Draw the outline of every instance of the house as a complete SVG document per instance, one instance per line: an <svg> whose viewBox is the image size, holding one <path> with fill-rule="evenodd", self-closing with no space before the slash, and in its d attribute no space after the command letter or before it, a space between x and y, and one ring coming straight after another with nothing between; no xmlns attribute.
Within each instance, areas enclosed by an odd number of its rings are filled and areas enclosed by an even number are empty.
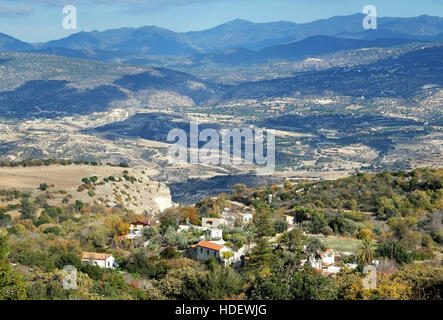
<svg viewBox="0 0 443 320"><path fill-rule="evenodd" d="M101 253L87 252L83 252L82 257L82 263L85 264L90 264L101 267L102 268L110 269L114 269L115 265L115 259L112 255L112 254Z"/></svg>
<svg viewBox="0 0 443 320"><path fill-rule="evenodd" d="M342 269L335 265L335 254L333 249L328 249L324 251L317 251L317 255L312 255L309 262L310 266L321 271L323 273L327 275L337 274ZM301 263L302 266L309 261L308 260L302 260Z"/></svg>
<svg viewBox="0 0 443 320"><path fill-rule="evenodd" d="M241 215L243 220L243 224L245 225L250 223L251 221L252 223L253 218L253 214L251 213L242 213Z"/></svg>
<svg viewBox="0 0 443 320"><path fill-rule="evenodd" d="M223 255L224 252L231 252L231 249L221 244L215 242L205 241L201 241L196 244L191 246L189 251L192 258L196 260L203 261L207 260L211 258L216 258L219 263L225 265L230 264L229 259L225 259Z"/></svg>
<svg viewBox="0 0 443 320"><path fill-rule="evenodd" d="M296 221L294 216L286 215L285 214L285 219L289 226L292 226L296 224Z"/></svg>
<svg viewBox="0 0 443 320"><path fill-rule="evenodd" d="M205 228L217 228L221 225L226 223L225 219L219 218L202 218L202 227Z"/></svg>
<svg viewBox="0 0 443 320"><path fill-rule="evenodd" d="M324 251L319 251L316 253L320 256L322 264L322 265L326 267L333 266L335 262L335 254L333 250L334 249L328 249Z"/></svg>
<svg viewBox="0 0 443 320"><path fill-rule="evenodd" d="M141 221L137 221L130 223L130 233L137 234L141 234L143 230L144 229L150 227L157 226L159 223L158 219L157 221L139 220Z"/></svg>
<svg viewBox="0 0 443 320"><path fill-rule="evenodd" d="M218 229L212 228L208 230L208 237L212 239L223 239L223 234L222 229Z"/></svg>

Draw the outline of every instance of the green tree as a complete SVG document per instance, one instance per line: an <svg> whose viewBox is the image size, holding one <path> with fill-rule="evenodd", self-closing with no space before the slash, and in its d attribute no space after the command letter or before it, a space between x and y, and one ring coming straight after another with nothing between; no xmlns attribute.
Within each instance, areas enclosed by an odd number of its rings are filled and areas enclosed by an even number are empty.
<svg viewBox="0 0 443 320"><path fill-rule="evenodd" d="M362 241L361 245L357 250L356 255L359 262L363 264L370 264L374 258L375 254L375 250L374 245L372 239L368 238L364 238Z"/></svg>
<svg viewBox="0 0 443 320"><path fill-rule="evenodd" d="M256 238L255 244L250 253L246 268L249 271L260 273L270 272L272 266L274 262L274 254L273 254L268 240L264 237Z"/></svg>
<svg viewBox="0 0 443 320"><path fill-rule="evenodd" d="M74 205L74 209L78 212L84 208L84 203L82 201L78 200L76 200Z"/></svg>
<svg viewBox="0 0 443 320"><path fill-rule="evenodd" d="M9 242L9 238L7 235L0 232L0 300L20 300L26 298L26 293L25 284L22 276L12 271L7 261L8 256L10 251Z"/></svg>
<svg viewBox="0 0 443 320"><path fill-rule="evenodd" d="M24 197L21 198L20 205L21 219L30 219L34 220L35 219L36 211L34 204L32 204L29 197L24 196Z"/></svg>
<svg viewBox="0 0 443 320"><path fill-rule="evenodd" d="M254 231L257 237L261 237L272 236L275 234L275 230L272 221L270 217L272 210L269 205L262 201L260 201L255 204L256 213L253 219Z"/></svg>
<svg viewBox="0 0 443 320"><path fill-rule="evenodd" d="M395 260L398 264L407 264L413 262L413 255L405 248L401 244L396 241L385 241L387 242L382 242L378 244L376 251L376 256L388 257Z"/></svg>

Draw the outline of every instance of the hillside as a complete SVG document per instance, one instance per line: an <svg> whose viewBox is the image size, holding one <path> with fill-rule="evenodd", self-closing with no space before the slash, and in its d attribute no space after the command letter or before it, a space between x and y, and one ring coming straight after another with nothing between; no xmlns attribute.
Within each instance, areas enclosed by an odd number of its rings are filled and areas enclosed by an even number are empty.
<svg viewBox="0 0 443 320"><path fill-rule="evenodd" d="M18 167L10 168L0 167L0 190L16 190L24 192L29 192L34 196L46 197L48 204L56 206L65 203L73 203L77 201L88 202L96 202L112 208L118 205L122 206L139 214L148 214L153 215L164 210L172 205L169 189L163 184L153 180L143 171L108 166L74 165L52 165L40 167ZM96 176L98 181L85 184L82 179ZM38 188L45 183L48 187L44 191Z"/></svg>
<svg viewBox="0 0 443 320"><path fill-rule="evenodd" d="M113 107L151 106L150 107L185 105L191 106L207 101L215 96L217 88L188 74L165 69L123 65L115 65L88 60L64 58L51 55L28 53L0 53L0 111L4 116L12 118L34 117L49 118L65 115L78 114L84 114L103 111Z"/></svg>
<svg viewBox="0 0 443 320"><path fill-rule="evenodd" d="M432 300L441 299L439 294L443 281L443 269L441 265L443 239L442 218L442 170L424 168L407 172L403 171L385 172L373 175L359 173L343 179L317 182L310 181L290 182L254 188L241 184L234 185L231 193L199 200L194 206L174 207L150 217L151 221L159 221L158 225L146 227L141 234L128 237L131 223L148 218L147 214L137 215L123 207L107 208L97 202L54 203L52 197L55 193L55 187L33 193L0 189L0 246L8 259L0 260L0 264L7 265L8 275L20 274L10 286L22 286L20 297L33 300L52 299L74 299L207 300L211 299L278 300L302 299L307 295L310 299L333 300L367 300L373 299ZM234 253L243 248L245 258L233 266L218 265L219 258L197 260L192 254L193 247L207 243L220 243ZM114 269L82 264L82 255L84 251L111 254L117 263ZM60 280L63 268L68 264L75 266L77 273L77 288L64 291ZM202 226L203 218L223 218L226 222L218 227L222 232L221 238L215 241ZM363 267L371 263L377 264L377 287L370 289L362 287ZM241 218L244 213L252 214L253 220L245 223ZM332 261L324 258L325 253L332 254ZM320 266L312 265L314 261L323 261ZM69 174L71 166L63 168Z"/></svg>
<svg viewBox="0 0 443 320"><path fill-rule="evenodd" d="M244 64L262 64L273 60L278 61L286 61L301 60L310 57L316 57L335 52L345 50L354 50L364 48L384 48L398 46L414 42L418 40L413 40L390 38L383 38L375 40L344 39L325 36L316 36L288 44L267 47L259 51L254 51L241 48L233 49L224 52L202 55L195 55L192 60L194 64L214 63L231 65Z"/></svg>
<svg viewBox="0 0 443 320"><path fill-rule="evenodd" d="M437 46L407 53L397 58L384 60L371 64L352 67L334 68L328 70L307 72L296 74L295 77L242 84L235 86L224 95L222 99L236 99L240 98L249 99L276 96L286 96L299 92L304 95L321 94L326 91L330 91L336 94L344 96L373 98L374 97L386 97L407 98L419 94L426 85L441 87L443 83L442 71L443 67L443 47Z"/></svg>

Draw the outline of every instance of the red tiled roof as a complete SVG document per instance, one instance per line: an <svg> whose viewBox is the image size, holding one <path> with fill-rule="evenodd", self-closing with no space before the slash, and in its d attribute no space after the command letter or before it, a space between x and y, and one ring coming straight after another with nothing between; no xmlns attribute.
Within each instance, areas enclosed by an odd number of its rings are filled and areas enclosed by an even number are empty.
<svg viewBox="0 0 443 320"><path fill-rule="evenodd" d="M207 241L201 241L197 244L192 246L193 247L200 247L214 250L216 251L220 251L225 246L221 245Z"/></svg>
<svg viewBox="0 0 443 320"><path fill-rule="evenodd" d="M133 225L137 225L150 226L154 226L158 225L158 223L154 221L140 220L141 221L137 221L130 223Z"/></svg>
<svg viewBox="0 0 443 320"><path fill-rule="evenodd" d="M84 252L83 251L82 257L83 259L98 260L105 260L112 256L111 254L102 253Z"/></svg>

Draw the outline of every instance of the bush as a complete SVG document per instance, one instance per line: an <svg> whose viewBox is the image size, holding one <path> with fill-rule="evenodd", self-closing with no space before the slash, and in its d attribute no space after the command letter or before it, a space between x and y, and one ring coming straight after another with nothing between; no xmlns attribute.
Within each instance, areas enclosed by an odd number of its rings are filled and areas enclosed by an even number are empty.
<svg viewBox="0 0 443 320"><path fill-rule="evenodd" d="M339 226L339 229L342 234L346 234L353 235L357 233L358 231L358 225L353 221L349 219L343 218Z"/></svg>
<svg viewBox="0 0 443 320"><path fill-rule="evenodd" d="M74 209L78 212L84 208L84 203L82 201L78 200L77 199L74 205Z"/></svg>
<svg viewBox="0 0 443 320"><path fill-rule="evenodd" d="M327 226L326 226L322 228L321 233L327 236L331 235L335 234L334 233L331 227Z"/></svg>
<svg viewBox="0 0 443 320"><path fill-rule="evenodd" d="M274 222L274 228L277 233L281 233L285 232L288 228L288 224L286 220L283 220L279 219Z"/></svg>
<svg viewBox="0 0 443 320"><path fill-rule="evenodd" d="M39 188L41 191L45 191L49 188L48 184L44 183L40 184Z"/></svg>
<svg viewBox="0 0 443 320"><path fill-rule="evenodd" d="M39 226L45 224L52 223L53 221L50 216L46 214L42 214L35 223L35 226Z"/></svg>
<svg viewBox="0 0 443 320"><path fill-rule="evenodd" d="M67 252L69 253L63 253L56 256L54 260L55 266L57 268L61 270L65 267L69 265L70 265L74 266L77 270L81 270L82 268L82 262L80 258L75 254L71 252Z"/></svg>
<svg viewBox="0 0 443 320"><path fill-rule="evenodd" d="M60 227L56 226L52 226L54 227L49 227L44 230L43 232L49 234L47 233L51 233L55 235L59 235L61 232L62 231Z"/></svg>
<svg viewBox="0 0 443 320"><path fill-rule="evenodd" d="M81 271L84 273L88 274L88 276L92 279L97 281L102 279L104 273L103 269L98 266L93 265L89 264L86 264L81 267Z"/></svg>
<svg viewBox="0 0 443 320"><path fill-rule="evenodd" d="M160 257L164 259L172 259L176 258L180 256L180 252L179 252L173 248L175 247L169 246L160 253Z"/></svg>
<svg viewBox="0 0 443 320"><path fill-rule="evenodd" d="M413 255L405 248L399 243L394 241L390 241L386 242L383 242L378 245L376 252L377 256L387 257L393 259L400 264L407 264L413 262Z"/></svg>
<svg viewBox="0 0 443 320"><path fill-rule="evenodd" d="M93 190L89 190L88 193L89 197L94 197L96 195L94 191Z"/></svg>
<svg viewBox="0 0 443 320"><path fill-rule="evenodd" d="M146 241L150 240L153 237L159 234L159 231L157 227L150 227L148 228L144 228L142 234L143 232L143 236Z"/></svg>

